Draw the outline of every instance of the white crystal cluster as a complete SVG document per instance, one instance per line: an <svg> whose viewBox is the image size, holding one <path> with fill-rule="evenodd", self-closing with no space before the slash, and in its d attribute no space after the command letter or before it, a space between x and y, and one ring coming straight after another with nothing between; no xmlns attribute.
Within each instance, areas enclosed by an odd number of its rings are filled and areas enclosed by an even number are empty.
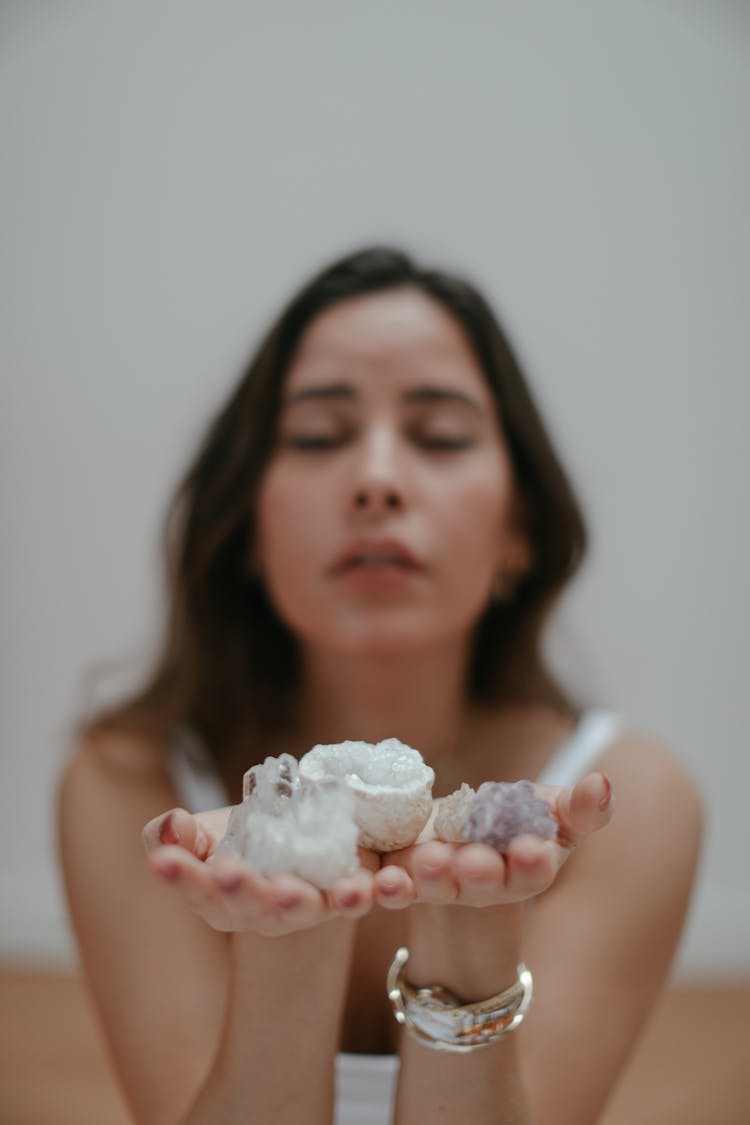
<svg viewBox="0 0 750 1125"><path fill-rule="evenodd" d="M262 765L252 766L243 777L243 802L231 810L226 833L217 851L241 856L264 876L289 871L326 890L337 878L357 871L357 844L383 853L412 844L431 815L434 771L425 765L419 752L393 738L374 744L355 742L314 746L299 762L289 754L266 758Z"/></svg>
<svg viewBox="0 0 750 1125"><path fill-rule="evenodd" d="M300 760L299 775L303 783L343 780L356 798L355 816L359 831L359 845L382 853L402 848L414 842L429 818L432 808L432 786L434 782L434 771L426 765L418 751L394 738L390 738L375 744L347 740L339 744L316 745Z"/></svg>
<svg viewBox="0 0 750 1125"><path fill-rule="evenodd" d="M301 785L298 763L291 755L283 754L279 758L267 757L263 764L252 767L243 777L243 802L232 809L225 835L217 851L237 855L246 860L261 874L268 876L284 872L296 874L322 889L329 889L337 878L354 873L357 868L357 828L354 817L355 798L342 781L327 781Z"/></svg>

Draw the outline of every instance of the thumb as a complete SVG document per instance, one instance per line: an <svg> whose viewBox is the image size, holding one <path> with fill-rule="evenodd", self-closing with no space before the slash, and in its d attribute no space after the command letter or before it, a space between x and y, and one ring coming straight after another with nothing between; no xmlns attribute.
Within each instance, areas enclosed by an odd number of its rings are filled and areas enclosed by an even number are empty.
<svg viewBox="0 0 750 1125"><path fill-rule="evenodd" d="M198 826L194 817L184 809L178 807L159 815L148 822L142 830L142 841L147 854L164 845L178 845L197 855L199 840Z"/></svg>
<svg viewBox="0 0 750 1125"><path fill-rule="evenodd" d="M598 771L587 775L573 787L564 787L558 795L554 811L559 824L558 841L565 846L574 846L595 831L605 826L611 818L613 806L610 782L605 775Z"/></svg>

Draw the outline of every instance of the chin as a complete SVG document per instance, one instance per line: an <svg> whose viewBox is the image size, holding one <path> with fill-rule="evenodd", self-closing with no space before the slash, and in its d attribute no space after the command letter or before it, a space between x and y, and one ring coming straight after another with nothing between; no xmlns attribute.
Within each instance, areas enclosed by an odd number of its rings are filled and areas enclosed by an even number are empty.
<svg viewBox="0 0 750 1125"><path fill-rule="evenodd" d="M369 656L375 658L402 656L427 651L433 652L442 645L454 646L456 642L469 636L474 622L438 621L431 615L383 612L338 622L328 620L324 630L317 631L317 636L309 638L316 645L324 645L328 650L350 656Z"/></svg>

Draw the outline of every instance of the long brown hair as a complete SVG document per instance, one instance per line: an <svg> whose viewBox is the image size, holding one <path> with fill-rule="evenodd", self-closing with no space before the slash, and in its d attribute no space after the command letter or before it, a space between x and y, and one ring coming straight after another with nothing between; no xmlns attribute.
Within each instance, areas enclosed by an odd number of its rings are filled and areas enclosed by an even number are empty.
<svg viewBox="0 0 750 1125"><path fill-rule="evenodd" d="M539 702L574 710L543 662L540 633L558 593L580 565L587 536L580 508L527 387L512 348L489 305L473 285L457 276L421 266L397 248L373 247L351 254L323 270L296 294L261 343L228 402L215 417L170 506L165 527L165 546L168 613L160 652L147 682L133 697L88 721L87 730L117 727L138 731L164 742L183 726L193 730L219 761L226 760L243 743L247 763L290 710L298 680L297 648L294 638L269 603L261 583L248 571L254 531L253 498L273 446L284 378L305 329L318 312L346 298L403 286L415 287L441 303L464 328L498 404L498 414L512 460L532 550L533 566L520 582L512 599L491 604L477 626L469 682L472 695L478 700Z"/></svg>

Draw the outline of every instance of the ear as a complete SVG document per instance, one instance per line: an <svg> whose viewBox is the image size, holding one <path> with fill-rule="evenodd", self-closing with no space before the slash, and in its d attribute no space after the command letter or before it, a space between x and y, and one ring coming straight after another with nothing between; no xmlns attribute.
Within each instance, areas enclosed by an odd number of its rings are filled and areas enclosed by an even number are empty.
<svg viewBox="0 0 750 1125"><path fill-rule="evenodd" d="M498 554L498 570L519 579L530 570L533 563L533 556L531 545L525 532L518 529L504 535Z"/></svg>
<svg viewBox="0 0 750 1125"><path fill-rule="evenodd" d="M498 563L491 589L491 599L493 603L509 603L513 601L519 584L533 566L533 556L528 538L525 533L518 529L510 533L506 532L499 553Z"/></svg>
<svg viewBox="0 0 750 1125"><path fill-rule="evenodd" d="M498 551L498 571L518 579L522 577L530 570L534 562L534 554L530 536L527 529L527 520L524 503L518 493L514 492L510 511L501 533Z"/></svg>

